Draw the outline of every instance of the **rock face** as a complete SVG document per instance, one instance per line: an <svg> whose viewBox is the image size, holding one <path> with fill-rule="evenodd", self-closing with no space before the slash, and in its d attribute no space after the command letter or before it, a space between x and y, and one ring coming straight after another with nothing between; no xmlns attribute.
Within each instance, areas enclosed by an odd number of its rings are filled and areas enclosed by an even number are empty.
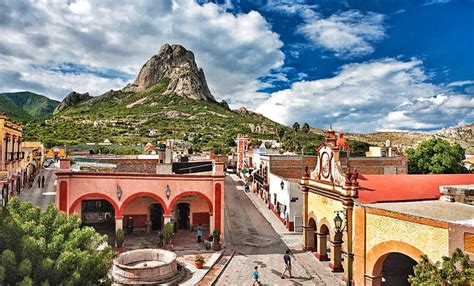
<svg viewBox="0 0 474 286"><path fill-rule="evenodd" d="M81 94L74 91L70 93L69 93L54 110L52 114L56 114L62 110L75 105L81 102L92 98L93 97L88 94L90 93L85 93Z"/></svg>
<svg viewBox="0 0 474 286"><path fill-rule="evenodd" d="M165 78L171 79L165 94L172 94L198 100L215 101L207 85L203 70L196 65L193 53L180 45L172 45L166 44L161 47L158 55L155 55L149 59L141 69L135 81L124 88L123 91L130 92L140 92L152 86Z"/></svg>

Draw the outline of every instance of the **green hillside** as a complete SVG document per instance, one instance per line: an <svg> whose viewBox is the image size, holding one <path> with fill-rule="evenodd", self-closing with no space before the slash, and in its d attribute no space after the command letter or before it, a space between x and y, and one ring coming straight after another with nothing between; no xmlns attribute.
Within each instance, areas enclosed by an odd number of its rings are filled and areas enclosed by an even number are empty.
<svg viewBox="0 0 474 286"><path fill-rule="evenodd" d="M0 98L7 99L17 107L29 114L30 118L24 116L18 119L29 121L33 118L40 118L45 117L50 115L59 103L58 101L52 100L42 95L26 91L22 92L6 93L0 93ZM15 119L13 112L6 108L14 108L11 106L5 107L2 105L0 105L0 109L5 110L11 117ZM12 113L12 115L9 114Z"/></svg>
<svg viewBox="0 0 474 286"><path fill-rule="evenodd" d="M21 108L14 103L8 98L6 97L0 96L0 113L5 112L6 112L9 117L13 120L19 122L26 122L32 120L32 116L26 111Z"/></svg>
<svg viewBox="0 0 474 286"><path fill-rule="evenodd" d="M142 92L136 93L117 91L111 91L101 96L90 99L68 108L49 118L50 120L36 120L29 123L25 129L26 140L56 141L63 144L77 144L89 142L101 142L106 139L114 143L131 144L151 142L168 139L181 139L191 141L195 149L206 149L211 147L221 150L234 144L233 139L241 132L260 139L277 139L276 131L280 128L285 128L289 136L292 130L258 114L249 112L239 113L228 109L214 102L190 99L174 95L164 95L169 80L163 80ZM304 141L321 142L321 136L313 133L305 134ZM259 129L257 133L251 131L256 125ZM156 131L155 135L150 136L150 130Z"/></svg>

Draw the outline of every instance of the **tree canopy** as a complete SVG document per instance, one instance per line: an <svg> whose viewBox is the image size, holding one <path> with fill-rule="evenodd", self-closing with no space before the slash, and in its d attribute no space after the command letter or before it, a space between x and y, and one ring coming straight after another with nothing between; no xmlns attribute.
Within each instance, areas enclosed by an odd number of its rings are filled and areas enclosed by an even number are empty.
<svg viewBox="0 0 474 286"><path fill-rule="evenodd" d="M474 270L470 265L470 261L469 256L465 254L458 248L454 252L451 257L444 256L441 263L431 263L426 255L422 256L421 260L414 268L414 275L409 276L409 282L413 285L456 285L460 286L469 285L474 278Z"/></svg>
<svg viewBox="0 0 474 286"><path fill-rule="evenodd" d="M295 132L298 132L300 129L300 124L297 122L295 122L292 126Z"/></svg>
<svg viewBox="0 0 474 286"><path fill-rule="evenodd" d="M408 165L409 173L424 174L464 173L468 171L460 164L465 157L465 150L458 144L451 145L448 141L438 138L433 138L422 142L414 149L412 148L408 150Z"/></svg>
<svg viewBox="0 0 474 286"><path fill-rule="evenodd" d="M0 210L0 285L92 285L109 284L107 273L111 265L113 254L111 247L107 245L107 236L100 235L92 227L81 227L81 222L75 214L69 218L52 204L44 212L30 203L22 202L13 198L6 207Z"/></svg>
<svg viewBox="0 0 474 286"><path fill-rule="evenodd" d="M302 129L302 130L304 133L308 133L310 129L310 127L308 123L304 123Z"/></svg>

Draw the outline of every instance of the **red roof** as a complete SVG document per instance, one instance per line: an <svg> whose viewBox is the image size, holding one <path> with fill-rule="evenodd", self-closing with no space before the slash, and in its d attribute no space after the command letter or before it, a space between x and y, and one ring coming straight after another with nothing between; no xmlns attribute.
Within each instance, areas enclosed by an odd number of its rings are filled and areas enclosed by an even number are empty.
<svg viewBox="0 0 474 286"><path fill-rule="evenodd" d="M429 200L440 199L440 194L439 187L449 185L461 185L474 184L474 174L454 174L432 175L409 175L401 174L399 175L359 175L358 181L360 185L358 201L365 203L388 202L406 201Z"/></svg>

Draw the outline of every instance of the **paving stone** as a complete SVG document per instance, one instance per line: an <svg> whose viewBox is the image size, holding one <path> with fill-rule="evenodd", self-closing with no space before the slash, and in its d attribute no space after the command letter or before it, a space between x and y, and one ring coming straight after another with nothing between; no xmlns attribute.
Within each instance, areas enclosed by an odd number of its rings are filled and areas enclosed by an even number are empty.
<svg viewBox="0 0 474 286"><path fill-rule="evenodd" d="M302 233L289 232L278 218L270 211L259 197L253 193L244 193L242 184L236 175L226 176L225 182L226 232L226 247L237 250L236 254L219 280L218 285L249 285L253 283L252 275L254 266L258 265L261 279L264 285L342 285L342 274L336 274L331 272L328 266L316 260L312 253L302 251ZM281 273L283 269L283 254L287 249L291 249L293 258L292 263L292 275L296 278L290 279L281 279ZM262 238L269 239L274 243L262 246ZM257 242L252 245L252 241Z"/></svg>

